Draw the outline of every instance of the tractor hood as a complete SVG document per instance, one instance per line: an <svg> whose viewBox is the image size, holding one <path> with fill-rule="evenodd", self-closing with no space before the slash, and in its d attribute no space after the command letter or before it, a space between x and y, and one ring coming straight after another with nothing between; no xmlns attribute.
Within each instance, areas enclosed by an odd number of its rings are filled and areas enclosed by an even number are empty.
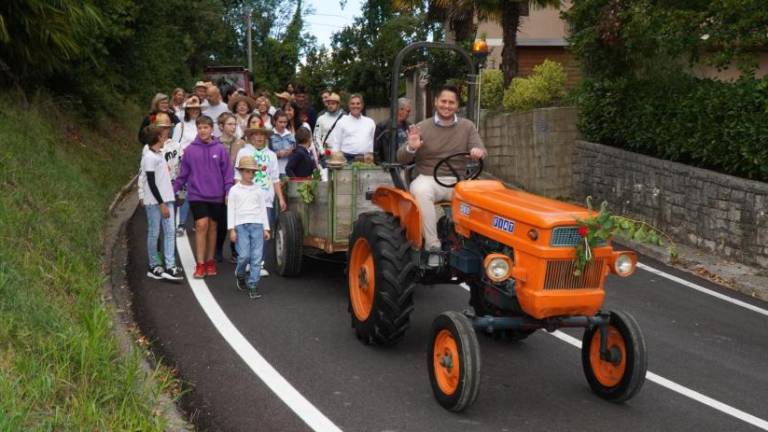
<svg viewBox="0 0 768 432"><path fill-rule="evenodd" d="M471 206L528 225L542 229L548 229L557 226L574 225L577 219L586 219L595 213L584 208L559 201L520 191L507 188L501 182L493 180L463 181L456 185L454 199Z"/></svg>

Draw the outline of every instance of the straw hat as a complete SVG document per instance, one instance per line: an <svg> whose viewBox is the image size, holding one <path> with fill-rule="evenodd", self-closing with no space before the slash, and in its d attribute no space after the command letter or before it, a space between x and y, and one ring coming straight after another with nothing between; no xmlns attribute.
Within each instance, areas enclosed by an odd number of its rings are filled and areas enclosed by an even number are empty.
<svg viewBox="0 0 768 432"><path fill-rule="evenodd" d="M341 168L346 165L347 161L342 151L332 151L330 158L327 162L328 167L335 168Z"/></svg>
<svg viewBox="0 0 768 432"><path fill-rule="evenodd" d="M271 134L270 130L266 128L261 127L259 128L249 128L244 131L244 135L246 139L249 139L251 135L258 133L262 134L263 135L268 138L269 138Z"/></svg>
<svg viewBox="0 0 768 432"><path fill-rule="evenodd" d="M285 91L284 91L280 93L274 93L274 94L277 98L286 100L287 101L291 101L293 98L293 96L289 93Z"/></svg>
<svg viewBox="0 0 768 432"><path fill-rule="evenodd" d="M233 95L229 100L228 106L230 111L234 113L236 112L236 107L239 102L242 101L247 103L249 110L249 112L254 110L256 106L256 101L252 98L247 96L237 95Z"/></svg>
<svg viewBox="0 0 768 432"><path fill-rule="evenodd" d="M342 102L340 96L336 93L331 93L326 100L326 102L330 101L334 101L338 103Z"/></svg>
<svg viewBox="0 0 768 432"><path fill-rule="evenodd" d="M257 171L259 168L258 164L252 156L242 156L238 162L236 168L239 169L247 169Z"/></svg>
<svg viewBox="0 0 768 432"><path fill-rule="evenodd" d="M169 114L162 112L158 112L160 113L155 114L153 120L152 118L151 126L159 128L169 128L173 126Z"/></svg>
<svg viewBox="0 0 768 432"><path fill-rule="evenodd" d="M185 109L196 108L202 108L200 101L198 97L193 95L188 98L183 105L184 110Z"/></svg>

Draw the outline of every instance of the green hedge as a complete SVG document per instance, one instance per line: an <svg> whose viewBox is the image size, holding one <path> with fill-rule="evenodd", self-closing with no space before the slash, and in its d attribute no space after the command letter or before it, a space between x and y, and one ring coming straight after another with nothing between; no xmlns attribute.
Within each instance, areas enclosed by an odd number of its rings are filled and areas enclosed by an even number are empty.
<svg viewBox="0 0 768 432"><path fill-rule="evenodd" d="M751 179L768 181L768 79L743 78L734 82L725 82L696 78L681 73L652 79L584 80L578 101L580 108L580 127L585 139L653 156L697 166Z"/></svg>

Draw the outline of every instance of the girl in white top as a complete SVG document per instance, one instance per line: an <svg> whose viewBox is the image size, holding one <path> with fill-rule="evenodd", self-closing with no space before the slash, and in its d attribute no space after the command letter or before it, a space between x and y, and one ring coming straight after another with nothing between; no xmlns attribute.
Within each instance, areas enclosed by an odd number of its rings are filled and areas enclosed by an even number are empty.
<svg viewBox="0 0 768 432"><path fill-rule="evenodd" d="M196 96L190 96L184 104L184 108L185 114L183 120L176 124L173 131L172 140L177 143L178 143L182 151L197 137L197 131L196 120L201 114L201 106L199 98Z"/></svg>

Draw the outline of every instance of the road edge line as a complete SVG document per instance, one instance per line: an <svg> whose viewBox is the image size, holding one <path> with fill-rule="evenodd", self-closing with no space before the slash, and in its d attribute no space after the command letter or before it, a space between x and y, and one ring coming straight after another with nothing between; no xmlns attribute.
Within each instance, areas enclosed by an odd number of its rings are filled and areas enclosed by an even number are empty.
<svg viewBox="0 0 768 432"><path fill-rule="evenodd" d="M308 426L315 431L322 432L341 432L342 430L337 426L285 379L248 341L231 321L212 295L204 279L195 279L191 277L196 262L187 236L177 240L177 247L181 263L187 276L187 282L201 307L219 333L235 352L267 387L277 396Z"/></svg>

